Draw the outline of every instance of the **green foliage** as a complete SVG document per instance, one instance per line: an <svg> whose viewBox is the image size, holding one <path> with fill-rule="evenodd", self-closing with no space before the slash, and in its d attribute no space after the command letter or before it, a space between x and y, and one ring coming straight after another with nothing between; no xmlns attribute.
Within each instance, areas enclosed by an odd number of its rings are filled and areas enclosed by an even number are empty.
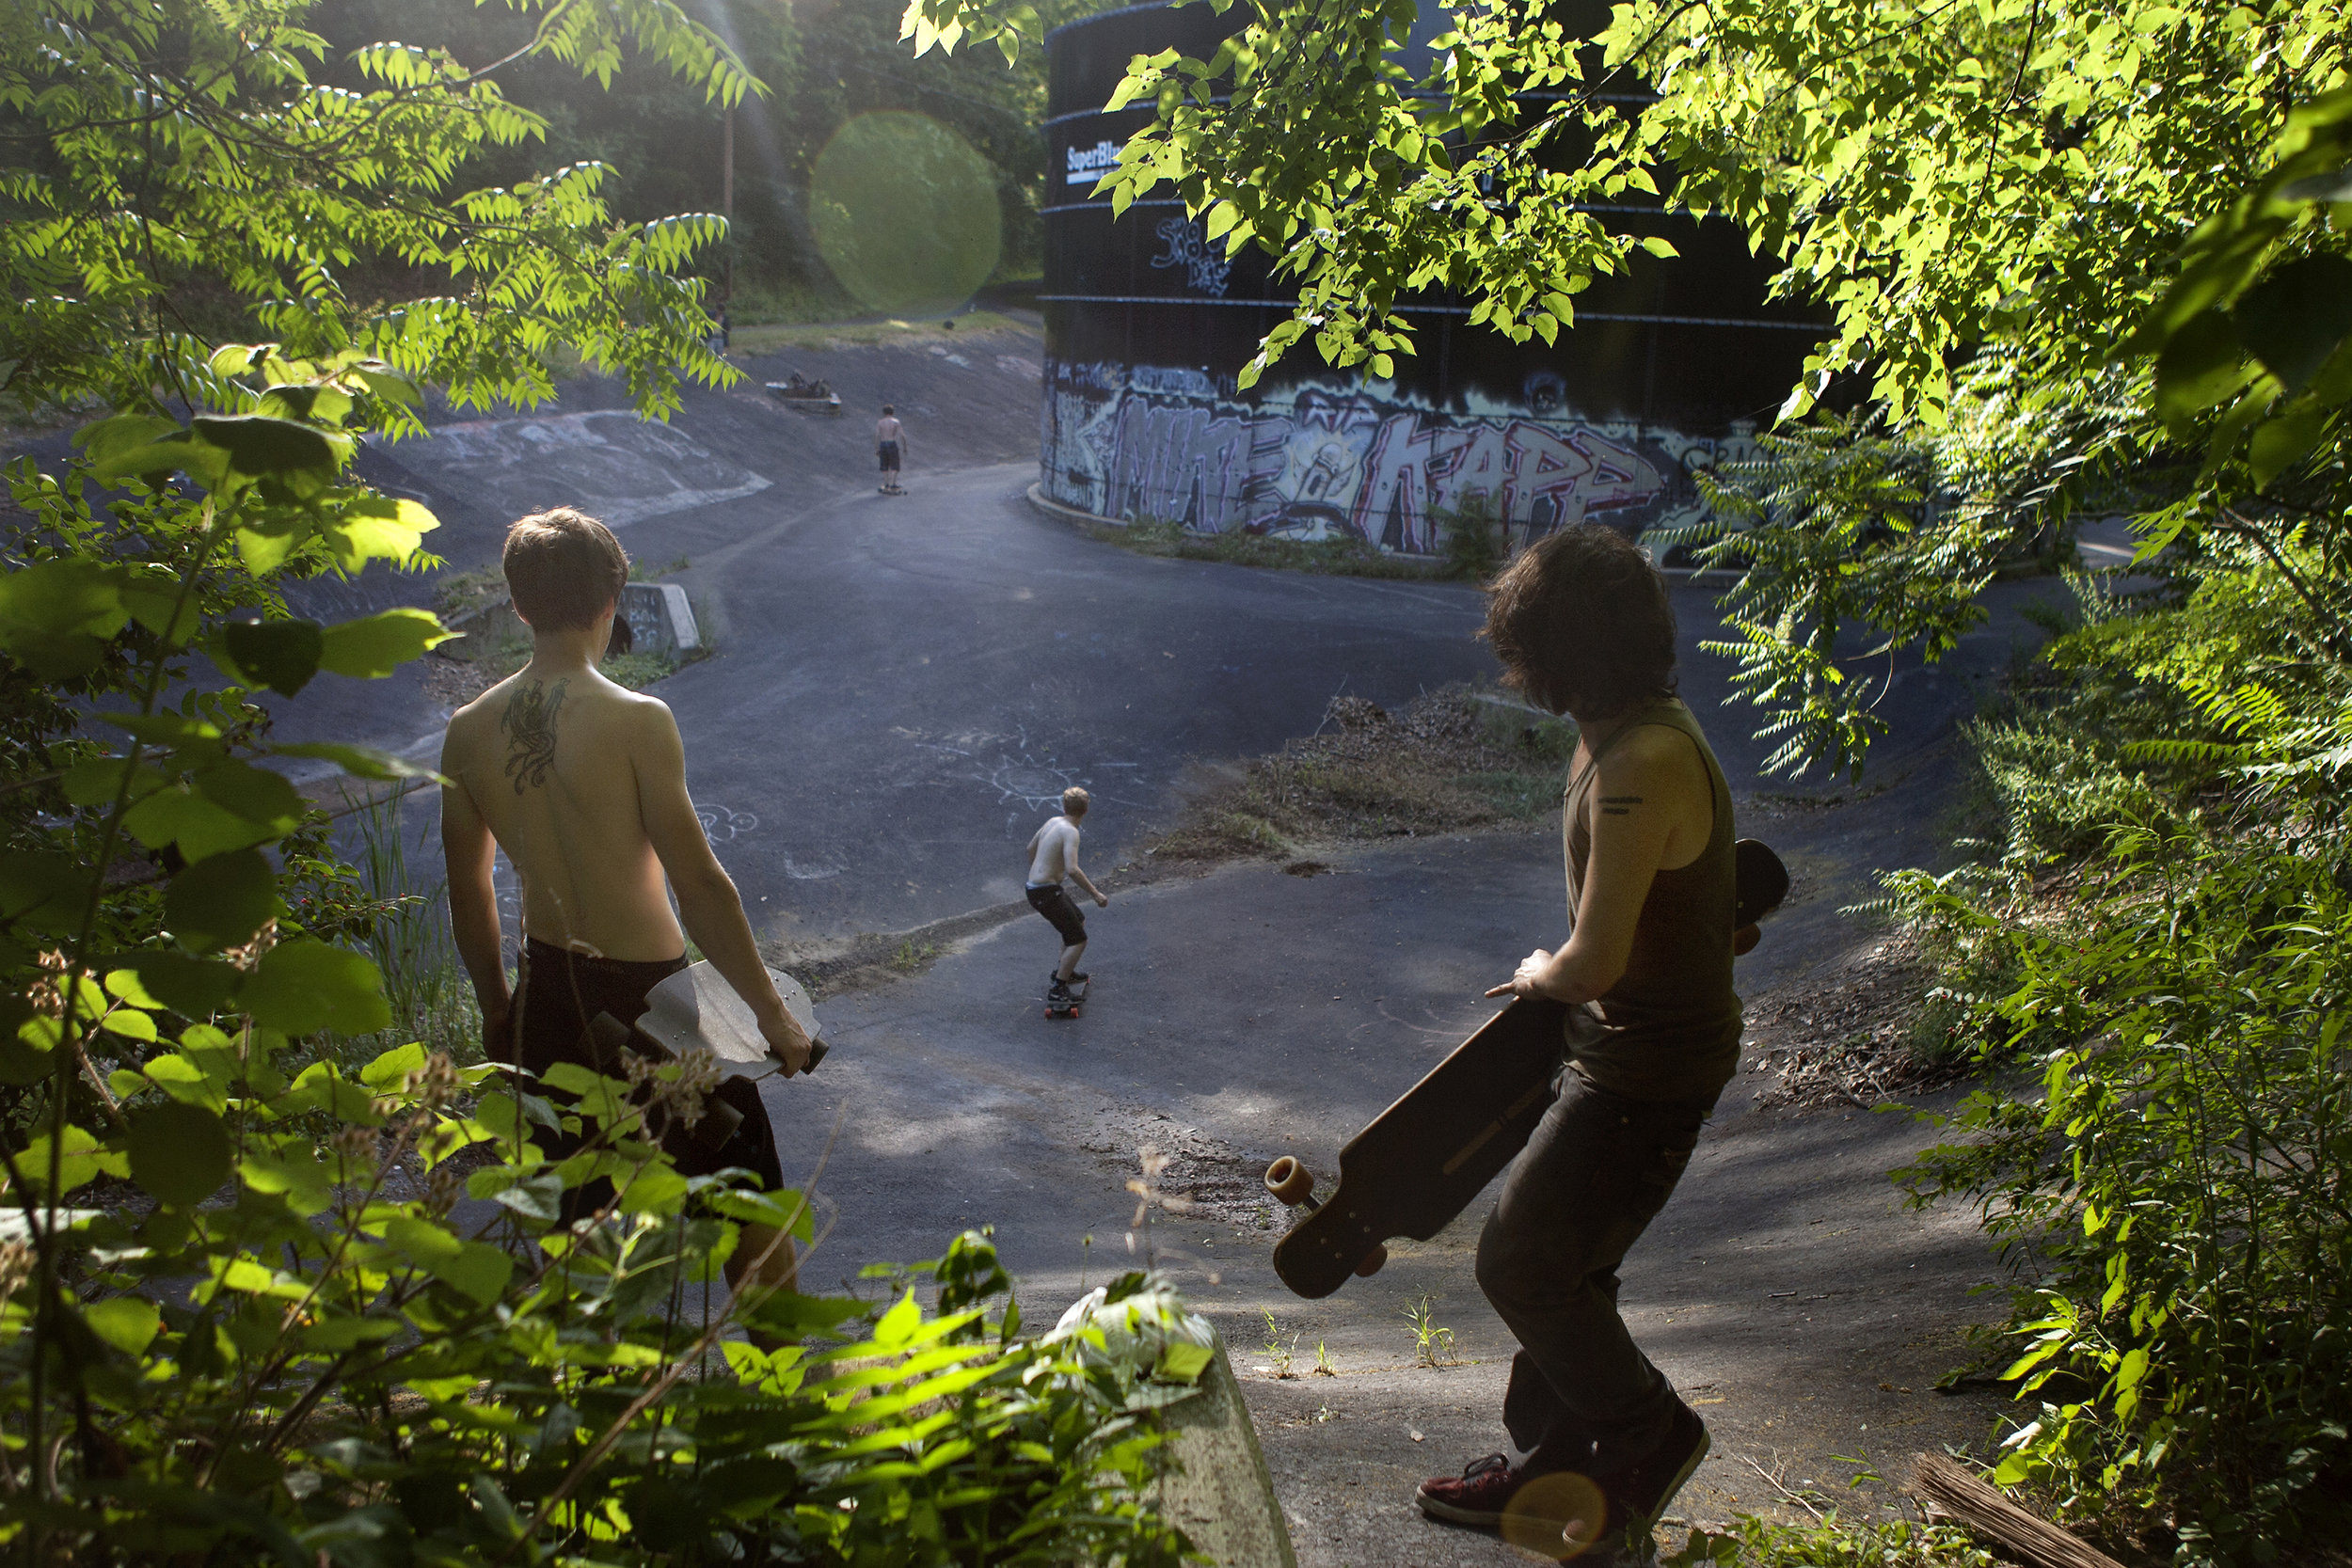
<svg viewBox="0 0 2352 1568"><path fill-rule="evenodd" d="M1921 0L1741 0L1698 8L1655 0L1617 6L1591 37L1551 8L1452 6L1430 78L1415 84L1394 58L1418 19L1411 4L1262 6L1215 58L1139 57L1117 100L1156 109L1105 182L1120 207L1167 184L1230 245L1258 243L1301 285L1298 310L1267 336L1253 372L1310 337L1327 360L1384 375L1414 334L1394 306L1401 291L1443 286L1471 301L1472 319L1522 341L1572 326L1577 293L1672 247L1607 216L1662 190L1690 212L1725 215L1782 263L1779 292L1831 307L1836 325L1789 406L1800 413L1838 371L1863 370L1892 412L1939 418L1972 346L2004 341L2072 365L2094 365L2160 285L2180 233L2208 211L2210 170L2251 167L2277 132L2282 108L2343 86L2346 30L2329 0L2283 0L2222 8L1998 0L1960 8ZM1002 0L914 0L907 29L915 40L1005 37L1026 8Z"/></svg>
<svg viewBox="0 0 2352 1568"><path fill-rule="evenodd" d="M1785 1526L1740 1514L1722 1532L1694 1528L1680 1549L1658 1559L1661 1568L1703 1568L1715 1563L1730 1568L1993 1568L1997 1560L1972 1542L1966 1531L1953 1525L1914 1525L1901 1521L1874 1525L1849 1525L1834 1517L1814 1526Z"/></svg>
<svg viewBox="0 0 2352 1568"><path fill-rule="evenodd" d="M2339 1534L2347 1449L2342 1392L2352 1367L2342 1326L2352 1314L2352 1217L2339 1196L2352 1172L2352 1096L2343 1073L2352 910L2335 864L2257 839L2186 832L2125 835L2060 910L2001 921L1912 875L1902 890L1921 913L1974 922L2009 948L2019 974L2012 990L1977 1002L1969 1023L2042 1070L2040 1097L1982 1091L1954 1119L1966 1140L1931 1150L1902 1177L1918 1200L1956 1195L1985 1203L1988 1224L2024 1276L2010 1323L2023 1351L2006 1374L2042 1402L2040 1417L2012 1435L1997 1480L2037 1483L2074 1510L2177 1518L2178 1562L2237 1561L2258 1546Z"/></svg>
<svg viewBox="0 0 2352 1568"><path fill-rule="evenodd" d="M501 1089L410 1044L346 1076L331 1062L293 1070L285 1036L248 1022L230 1030L199 1023L114 1081L128 1131L35 1145L10 1163L9 1179L62 1200L101 1174L128 1175L156 1201L149 1210L56 1210L35 1232L75 1290L0 1307L0 1420L69 1443L47 1485L0 1494L0 1528L79 1563L135 1562L227 1550L241 1560L648 1562L937 1563L1083 1560L1175 1563L1184 1543L1139 1506L1161 1436L1140 1415L1168 1394L1106 1350L1099 1328L1023 1339L1014 1309L987 1309L1009 1285L985 1239L967 1234L931 1266L941 1309L746 1289L712 1311L699 1300L735 1250L810 1227L798 1194L753 1192L736 1177L680 1177L646 1129L668 1117L691 1122L713 1076L690 1062L613 1080L560 1069L571 1103ZM581 1147L554 1164L521 1131L559 1120ZM564 1224L561 1200L595 1180L612 1183L599 1208ZM739 1323L779 1348L764 1350L724 1331ZM116 999L105 1019L157 1014ZM234 1169L235 1201L205 1204Z"/></svg>
<svg viewBox="0 0 2352 1568"><path fill-rule="evenodd" d="M2210 420L2207 470L2243 457L2259 490L2300 466L2342 424L2344 404L2352 401L2352 258L2342 253L2342 230L2352 214L2352 87L2338 87L2290 112L2268 169L2224 209L2200 225L2179 255L2179 276L2123 349L2156 356L2154 408L2180 436Z"/></svg>
<svg viewBox="0 0 2352 1568"><path fill-rule="evenodd" d="M1886 728L1874 710L1893 680L1898 650L1915 647L1931 662L1949 651L1985 613L1976 600L2011 541L2006 518L1985 506L1931 506L1936 479L1932 454L1916 444L1885 436L1862 420L1833 417L1760 438L1765 455L1697 471L1711 514L1706 522L1661 533L1661 544L1692 546L1703 569L1736 568L1740 579L1722 599L1725 625L1737 637L1702 643L1704 650L1738 659L1735 689L1768 715L1759 737L1786 736L1764 768L1800 772L1815 762L1859 778L1868 744ZM1872 646L1853 647L1849 633L1857 623L1878 637ZM1885 673L1873 679L1870 667L1882 658Z"/></svg>
<svg viewBox="0 0 2352 1568"><path fill-rule="evenodd" d="M392 807L369 868L347 865L279 760L323 761L376 784L416 775L402 760L341 741L276 742L257 692L387 675L447 635L434 615L402 609L325 626L287 615L282 584L323 573L423 564L430 513L358 484L349 462L361 439L414 429L423 376L462 403L545 396L544 353L565 342L626 375L641 414L672 405L678 369L718 379L688 259L714 219L611 225L588 166L504 189L449 195L462 163L542 129L446 53L380 44L354 57L364 89L315 83L301 5L44 3L0 15L0 200L6 388L38 412L110 407L51 470L23 460L8 471L19 515L0 557L0 1540L30 1562L495 1563L1177 1561L1185 1543L1141 1504L1161 1438L1144 1414L1186 1391L1200 1356L1127 1357L1095 1321L1025 1339L986 1240L966 1236L932 1270L941 1306L811 1299L765 1282L715 1300L729 1259L811 1231L800 1196L676 1171L661 1142L697 1122L719 1074L707 1056L604 1077L571 1064L501 1082L411 1039L369 1055L355 1041L416 1021L448 974L407 885ZM631 46L729 102L750 87L729 52L665 0L523 2L536 24L523 48L603 81ZM1129 1316L1179 1316L1171 1292L1132 1281ZM218 324L259 318L281 341L216 344ZM373 268L430 298L347 287Z"/></svg>
<svg viewBox="0 0 2352 1568"><path fill-rule="evenodd" d="M36 0L0 20L0 109L13 128L0 170L0 342L10 344L0 388L25 409L98 405L162 414L172 404L333 423L355 412L364 428L418 429L405 377L440 383L458 404L543 398L553 390L541 356L561 343L626 376L632 398L652 413L675 407L677 369L712 383L735 374L698 344L709 329L699 283L679 269L724 229L707 214L613 225L598 197L608 170L589 162L495 188L459 189L455 180L477 154L545 135L545 119L508 102L489 71L466 68L443 49L370 42L350 55L351 84L314 80L327 45L302 24L308 7L261 4L135 6L107 0ZM653 56L723 103L739 101L754 84L718 37L665 0L607 8L560 0L526 0L540 21L522 50L609 81L627 48ZM338 384L256 380L268 356L216 357L212 328L248 334L255 326L278 340L279 360L343 366ZM384 297L347 280L389 269L414 291ZM235 419L212 417L208 451L241 451ZM333 467L321 438L306 436L317 475ZM381 521L397 528L397 502L381 500ZM253 441L278 438L266 423L246 431ZM158 472L161 451L129 459Z"/></svg>
<svg viewBox="0 0 2352 1568"><path fill-rule="evenodd" d="M1981 1205L2015 1272L2009 1374L2039 1410L2011 1434L1996 1481L2032 1485L2074 1513L2170 1535L2177 1563L2256 1562L2278 1546L2339 1531L2347 1447L2344 1268L2352 1218L2340 1200L2352 1143L2341 1042L2352 1016L2352 909L2342 847L2344 667L2327 658L2313 608L2263 550L2227 539L2175 578L2125 601L2077 576L2078 622L2045 648L2040 672L1973 735L2001 819L2000 865L1893 878L1894 903L1946 962L1942 999L1990 1062L2033 1071L1972 1097L1949 1129L1960 1135L1901 1174L1916 1201L1959 1197Z"/></svg>

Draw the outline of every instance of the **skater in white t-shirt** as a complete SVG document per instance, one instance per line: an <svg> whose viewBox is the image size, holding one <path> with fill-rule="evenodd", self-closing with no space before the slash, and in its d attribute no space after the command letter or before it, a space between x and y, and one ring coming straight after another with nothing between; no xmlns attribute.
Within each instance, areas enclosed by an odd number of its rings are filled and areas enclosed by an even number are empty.
<svg viewBox="0 0 2352 1568"><path fill-rule="evenodd" d="M1107 907L1108 895L1098 889L1079 866L1080 825L1091 803L1086 789L1073 785L1061 797L1062 813L1041 825L1024 849L1029 860L1025 893L1031 906L1052 924L1064 943L1058 963L1051 977L1051 992L1066 996L1071 984L1084 982L1089 977L1075 968L1088 942L1084 917L1064 887L1065 879L1073 879L1101 907Z"/></svg>

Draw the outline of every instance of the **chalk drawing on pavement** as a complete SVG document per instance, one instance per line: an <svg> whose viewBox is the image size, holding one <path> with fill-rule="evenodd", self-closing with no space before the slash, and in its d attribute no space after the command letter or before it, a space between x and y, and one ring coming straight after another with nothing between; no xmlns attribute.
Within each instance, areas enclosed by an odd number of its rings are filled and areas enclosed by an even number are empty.
<svg viewBox="0 0 2352 1568"><path fill-rule="evenodd" d="M697 807L697 815L708 840L714 845L732 841L755 832L759 826L759 819L753 814L735 811L725 806L704 804Z"/></svg>

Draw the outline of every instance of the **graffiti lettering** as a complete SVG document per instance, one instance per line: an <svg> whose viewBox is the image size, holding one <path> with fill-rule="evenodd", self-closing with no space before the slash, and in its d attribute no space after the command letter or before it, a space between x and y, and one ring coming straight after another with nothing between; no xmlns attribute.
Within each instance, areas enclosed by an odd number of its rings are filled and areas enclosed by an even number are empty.
<svg viewBox="0 0 2352 1568"><path fill-rule="evenodd" d="M1167 249L1150 262L1155 269L1180 266L1186 269L1186 285L1195 292L1221 297L1226 293L1232 263L1207 241L1201 223L1192 218L1172 217L1162 220L1155 230Z"/></svg>

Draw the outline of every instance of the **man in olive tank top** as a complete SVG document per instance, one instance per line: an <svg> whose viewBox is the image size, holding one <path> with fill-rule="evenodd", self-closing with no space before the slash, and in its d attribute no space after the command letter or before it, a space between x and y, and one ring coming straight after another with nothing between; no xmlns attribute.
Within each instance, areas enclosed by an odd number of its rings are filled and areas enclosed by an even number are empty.
<svg viewBox="0 0 2352 1568"><path fill-rule="evenodd" d="M1630 541L1606 527L1581 524L1541 540L1493 583L1486 631L1510 682L1546 710L1573 716L1581 732L1565 798L1564 831L1570 937L1557 951L1535 950L1492 995L1543 996L1570 1004L1556 1100L1509 1171L1478 1245L1478 1284L1519 1342L1502 1414L1520 1460L1495 1453L1418 1489L1419 1505L1432 1517L1498 1528L1508 1513L1563 1529L1565 1545L1605 1560L1633 1526L1655 1521L1708 1450L1706 1427L1633 1342L1616 1309L1619 1264L1671 1194L1738 1059L1742 1013L1733 987L1734 839L1728 785L1699 727L1675 694L1676 626L1662 578Z"/></svg>

